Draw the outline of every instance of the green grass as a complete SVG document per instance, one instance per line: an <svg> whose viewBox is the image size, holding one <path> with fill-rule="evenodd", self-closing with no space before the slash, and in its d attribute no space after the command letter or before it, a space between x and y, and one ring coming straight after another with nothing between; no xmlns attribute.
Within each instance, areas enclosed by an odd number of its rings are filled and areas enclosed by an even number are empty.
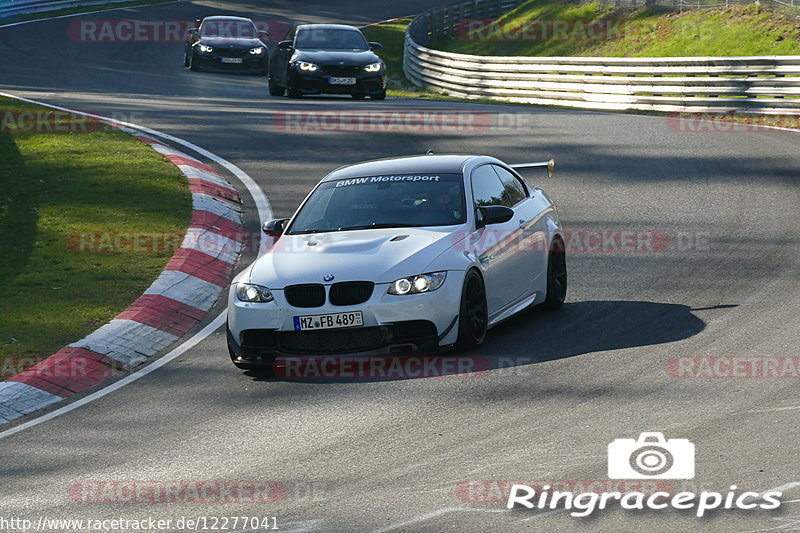
<svg viewBox="0 0 800 533"><path fill-rule="evenodd" d="M146 289L162 270L174 251L174 247L164 247L153 253L82 253L77 246L79 234L103 232L144 232L182 234L188 225L191 213L191 197L185 177L167 159L136 139L112 128L100 128L87 134L78 127L71 132L19 131L19 111L50 112L46 109L0 97L0 119L5 119L0 130L0 379L6 379L20 370L19 361L28 366L86 335L121 312Z"/></svg>
<svg viewBox="0 0 800 533"><path fill-rule="evenodd" d="M549 0L530 0L499 19L496 25L484 27L472 34L445 38L433 43L432 47L451 52L480 55L628 57L725 56L800 55L800 21L784 13L771 11L756 5L740 6L673 13L651 8L637 10L625 9L614 10L595 3L579 4ZM539 30L540 21L566 21L568 30L555 39L543 39ZM593 39L583 28L590 23L606 24L598 28L607 28L616 21L621 22L616 31L602 31ZM530 30L527 39L521 31L526 28ZM583 25L576 28L576 21ZM550 34L554 27L550 24Z"/></svg>
<svg viewBox="0 0 800 533"><path fill-rule="evenodd" d="M0 26L13 23L25 21L45 19L60 16L122 8L123 7L132 7L170 2L171 0L133 0L129 2L103 4L73 8L64 9L53 11L14 16L8 17L4 17L0 16Z"/></svg>
<svg viewBox="0 0 800 533"><path fill-rule="evenodd" d="M387 64L387 80L388 86L387 93L391 96L405 96L418 95L420 90L404 77L402 65L403 61L404 39L405 29L412 19L400 19L395 21L369 26L362 30L366 38L370 41L378 41L384 46L377 54Z"/></svg>

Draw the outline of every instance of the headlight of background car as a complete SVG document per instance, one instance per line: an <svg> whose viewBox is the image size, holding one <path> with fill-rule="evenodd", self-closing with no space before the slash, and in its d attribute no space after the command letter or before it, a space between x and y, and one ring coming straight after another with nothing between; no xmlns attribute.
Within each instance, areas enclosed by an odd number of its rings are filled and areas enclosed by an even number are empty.
<svg viewBox="0 0 800 533"><path fill-rule="evenodd" d="M412 277L399 279L393 282L388 290L389 294L397 295L416 294L434 291L442 285L446 277L446 271L423 274Z"/></svg>
<svg viewBox="0 0 800 533"><path fill-rule="evenodd" d="M363 69L367 72L377 72L381 70L382 68L382 64L380 63L375 63L373 64L368 65Z"/></svg>
<svg viewBox="0 0 800 533"><path fill-rule="evenodd" d="M269 302L273 300L273 296L268 288L259 285L239 283L236 288L236 296L240 301L249 302Z"/></svg>
<svg viewBox="0 0 800 533"><path fill-rule="evenodd" d="M260 55L264 53L264 48L262 47L258 47L250 49L250 54L256 55Z"/></svg>
<svg viewBox="0 0 800 533"><path fill-rule="evenodd" d="M198 47L202 53L209 53L213 51L213 47L203 44L199 44Z"/></svg>
<svg viewBox="0 0 800 533"><path fill-rule="evenodd" d="M298 64L300 70L312 72L317 70L318 66L315 64L303 61L299 61Z"/></svg>

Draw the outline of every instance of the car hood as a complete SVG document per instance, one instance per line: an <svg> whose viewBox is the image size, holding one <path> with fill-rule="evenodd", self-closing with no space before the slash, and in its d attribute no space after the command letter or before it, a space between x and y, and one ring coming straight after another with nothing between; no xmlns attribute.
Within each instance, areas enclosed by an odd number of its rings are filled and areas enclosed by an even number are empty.
<svg viewBox="0 0 800 533"><path fill-rule="evenodd" d="M368 280L378 283L393 281L400 278L425 273L435 259L467 235L451 226L446 228L401 228L347 231L299 235L283 235L271 250L254 263L250 272L250 282L264 285L272 289L281 289L289 285L304 283L325 283L324 276L334 275L333 282Z"/></svg>
<svg viewBox="0 0 800 533"><path fill-rule="evenodd" d="M293 61L301 60L311 62L320 65L339 65L343 63L343 66L363 66L374 63L379 62L380 58L370 50L365 51L355 52L351 51L323 50L296 50L292 58Z"/></svg>
<svg viewBox="0 0 800 533"><path fill-rule="evenodd" d="M198 42L206 45L220 47L247 48L252 48L258 46L266 46L263 42L256 38L249 39L243 38L215 37L202 37Z"/></svg>

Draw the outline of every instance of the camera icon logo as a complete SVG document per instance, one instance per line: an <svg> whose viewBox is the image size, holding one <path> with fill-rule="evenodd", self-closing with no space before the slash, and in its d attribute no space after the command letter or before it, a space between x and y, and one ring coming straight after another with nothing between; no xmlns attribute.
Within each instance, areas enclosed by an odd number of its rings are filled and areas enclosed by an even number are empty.
<svg viewBox="0 0 800 533"><path fill-rule="evenodd" d="M608 474L610 479L693 479L695 474L695 448L693 443L686 439L673 439L665 440L663 433L657 432L642 432L637 439L616 439L608 445Z"/></svg>

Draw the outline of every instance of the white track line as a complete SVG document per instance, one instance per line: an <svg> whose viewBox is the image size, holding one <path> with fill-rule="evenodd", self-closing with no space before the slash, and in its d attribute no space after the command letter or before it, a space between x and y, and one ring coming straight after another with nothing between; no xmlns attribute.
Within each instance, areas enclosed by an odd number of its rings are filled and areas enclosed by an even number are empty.
<svg viewBox="0 0 800 533"><path fill-rule="evenodd" d="M71 411L79 407L102 397L158 369L181 355L205 339L220 327L226 320L228 310L224 310L210 323L182 344L154 362L98 391L57 409L0 433L0 440ZM137 130L167 140L171 143L183 146L211 160L230 171L241 181L253 198L257 209L261 225L272 216L272 210L266 195L252 178L241 169L221 157L187 141L153 129L89 113L82 112L21 97L11 94L0 92L2 96L25 102L113 123L120 126ZM262 234L262 246L264 241Z"/></svg>
<svg viewBox="0 0 800 533"><path fill-rule="evenodd" d="M774 488L763 491L754 496L746 498L743 501L745 504L754 502L763 497L766 493L771 492L784 492L788 490L796 487L800 487L800 482L794 481L795 482L790 482Z"/></svg>
<svg viewBox="0 0 800 533"><path fill-rule="evenodd" d="M145 4L131 5L101 10L75 13L57 16L48 17L46 16L42 18L0 25L0 29L26 24L51 20L74 17L91 14L115 11L125 9L129 9L141 7L177 3L184 2L188 0L174 0L166 2L162 2L155 4ZM68 10L72 8L64 8Z"/></svg>
<svg viewBox="0 0 800 533"><path fill-rule="evenodd" d="M402 522L386 526L372 531L371 533L384 533L429 520L446 514L462 512L497 513L501 513L510 512L506 509L480 509L464 507L453 507L440 509L423 514Z"/></svg>

